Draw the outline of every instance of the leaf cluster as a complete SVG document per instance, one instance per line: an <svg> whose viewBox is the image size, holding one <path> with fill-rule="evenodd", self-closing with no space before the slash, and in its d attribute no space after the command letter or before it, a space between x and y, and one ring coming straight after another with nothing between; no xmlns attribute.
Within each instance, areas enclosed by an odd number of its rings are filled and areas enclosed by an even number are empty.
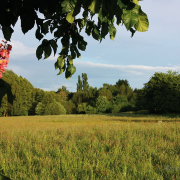
<svg viewBox="0 0 180 180"><path fill-rule="evenodd" d="M1 0L1 14L3 14L3 18L0 18L0 24L5 39L10 41L13 32L14 32L13 28L17 22L18 18L20 17L22 32L25 34L36 25L37 27L35 35L38 40L43 42L37 47L36 54L39 61L44 54L44 59L47 59L51 54L53 49L55 57L58 46L57 42L60 38L62 48L56 63L55 64L55 69L59 69L58 76L64 72L67 80L77 71L72 61L76 58L82 58L79 50L84 51L86 50L87 43L80 34L82 29L84 28L85 32L88 36L92 35L93 38L101 42L103 38L105 39L106 35L109 34L111 40L114 40L117 31L114 24L120 25L121 23L125 25L126 29L131 32L132 37L136 31L143 32L148 30L149 24L147 16L142 10L138 0L53 0L49 1L39 0L12 0L14 1ZM49 33L53 34L54 38L49 40L42 38ZM96 24L93 19L94 15L98 15L98 21ZM38 11L44 15L43 19L39 18L37 13ZM82 18L75 18L82 12Z"/></svg>

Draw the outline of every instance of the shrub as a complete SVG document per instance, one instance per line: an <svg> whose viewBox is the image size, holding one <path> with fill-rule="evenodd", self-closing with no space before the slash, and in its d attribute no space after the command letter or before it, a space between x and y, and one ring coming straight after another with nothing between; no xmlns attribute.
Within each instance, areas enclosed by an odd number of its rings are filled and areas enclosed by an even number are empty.
<svg viewBox="0 0 180 180"><path fill-rule="evenodd" d="M93 106L88 105L86 108L86 114L96 114L96 108L91 107Z"/></svg>
<svg viewBox="0 0 180 180"><path fill-rule="evenodd" d="M57 102L54 100L53 101L53 102L48 104L45 108L44 115L57 115L66 114L66 111L64 107L61 103Z"/></svg>
<svg viewBox="0 0 180 180"><path fill-rule="evenodd" d="M106 97L107 96L99 96L96 101L96 106L97 112L101 112L99 113L105 112L107 108L109 103Z"/></svg>
<svg viewBox="0 0 180 180"><path fill-rule="evenodd" d="M69 101L61 100L56 101L59 102L63 105L66 110L66 114L76 114L76 107L74 103L70 100Z"/></svg>
<svg viewBox="0 0 180 180"><path fill-rule="evenodd" d="M83 104L78 104L77 111L78 113L85 114L86 112L86 103L81 103Z"/></svg>
<svg viewBox="0 0 180 180"><path fill-rule="evenodd" d="M38 115L43 115L44 114L45 106L42 102L39 102L36 107L35 109L35 113Z"/></svg>
<svg viewBox="0 0 180 180"><path fill-rule="evenodd" d="M28 111L24 110L23 110L20 112L20 116L28 116Z"/></svg>
<svg viewBox="0 0 180 180"><path fill-rule="evenodd" d="M114 104L112 109L112 113L116 113L120 112L120 111L122 107L121 105Z"/></svg>

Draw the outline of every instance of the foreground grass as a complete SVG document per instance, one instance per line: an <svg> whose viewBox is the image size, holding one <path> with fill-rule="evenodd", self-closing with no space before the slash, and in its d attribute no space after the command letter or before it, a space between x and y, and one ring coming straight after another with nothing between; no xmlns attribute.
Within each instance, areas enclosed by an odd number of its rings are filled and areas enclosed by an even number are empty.
<svg viewBox="0 0 180 180"><path fill-rule="evenodd" d="M180 117L164 116L159 116L133 115L128 117L119 114L118 116L106 115L96 115L92 116L82 115L46 116L22 117L14 117L0 118L0 168L3 174L14 180L56 180L61 179L68 180L107 179L118 180L122 179L135 180L141 179L160 180L180 179L180 124L178 121L174 122L167 122L175 119L180 121ZM131 121L142 121L137 123Z"/></svg>

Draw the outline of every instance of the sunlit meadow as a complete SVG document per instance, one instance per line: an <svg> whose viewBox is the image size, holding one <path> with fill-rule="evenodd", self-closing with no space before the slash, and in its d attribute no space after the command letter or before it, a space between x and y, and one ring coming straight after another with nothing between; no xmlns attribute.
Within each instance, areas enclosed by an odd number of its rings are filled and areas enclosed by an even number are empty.
<svg viewBox="0 0 180 180"><path fill-rule="evenodd" d="M94 115L66 115L54 116L0 117L0 173L14 180L81 180L98 180L102 179L113 180L144 180L176 180L180 179L180 118L176 115L160 115L156 116L141 114L122 113L120 114Z"/></svg>

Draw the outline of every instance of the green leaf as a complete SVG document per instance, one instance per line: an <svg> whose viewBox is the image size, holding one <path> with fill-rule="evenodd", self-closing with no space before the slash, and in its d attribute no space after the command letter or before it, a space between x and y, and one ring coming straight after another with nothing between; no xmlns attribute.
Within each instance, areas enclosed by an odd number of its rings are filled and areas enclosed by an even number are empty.
<svg viewBox="0 0 180 180"><path fill-rule="evenodd" d="M139 1L137 0L133 0L133 3L138 5L139 3Z"/></svg>
<svg viewBox="0 0 180 180"><path fill-rule="evenodd" d="M110 36L110 39L114 41L114 39L116 35L116 28L112 25L110 24L109 32Z"/></svg>
<svg viewBox="0 0 180 180"><path fill-rule="evenodd" d="M58 46L55 40L51 40L51 47L53 48L54 52L54 56L55 56L57 49Z"/></svg>
<svg viewBox="0 0 180 180"><path fill-rule="evenodd" d="M101 37L105 38L106 34L107 35L109 30L108 29L108 25L109 27L108 23L103 22L102 25L101 33Z"/></svg>
<svg viewBox="0 0 180 180"><path fill-rule="evenodd" d="M93 0L89 6L89 7L87 8L91 10L91 14L93 17L94 14L99 12L100 5L100 1L98 0Z"/></svg>
<svg viewBox="0 0 180 180"><path fill-rule="evenodd" d="M70 47L71 55L72 59L75 59L76 58L76 54L74 48L72 46Z"/></svg>
<svg viewBox="0 0 180 180"><path fill-rule="evenodd" d="M140 32L144 32L148 30L149 27L149 23L147 15L141 10L141 7L139 13L138 21L134 26L135 29Z"/></svg>
<svg viewBox="0 0 180 180"><path fill-rule="evenodd" d="M65 65L65 61L64 56L59 56L56 63L55 64L55 69L59 68L60 70L60 72L56 75L58 75L62 74L65 70L66 66Z"/></svg>
<svg viewBox="0 0 180 180"><path fill-rule="evenodd" d="M88 8L89 9L94 13L95 13L96 0L93 0L91 4Z"/></svg>
<svg viewBox="0 0 180 180"><path fill-rule="evenodd" d="M2 26L2 29L4 37L8 42L9 40L10 42L11 36L14 31L11 27Z"/></svg>
<svg viewBox="0 0 180 180"><path fill-rule="evenodd" d="M58 60L54 65L55 65L55 70L59 68L58 64Z"/></svg>
<svg viewBox="0 0 180 180"><path fill-rule="evenodd" d="M68 56L70 57L69 63L68 61L69 64L73 64L73 59L71 59L72 57Z"/></svg>
<svg viewBox="0 0 180 180"><path fill-rule="evenodd" d="M85 23L84 18L82 19L76 19L75 23L76 22L77 22L80 29L80 33L82 29L85 25Z"/></svg>
<svg viewBox="0 0 180 180"><path fill-rule="evenodd" d="M72 23L74 20L73 14L74 10L71 10L71 12L67 14L66 19L68 22L72 24Z"/></svg>
<svg viewBox="0 0 180 180"><path fill-rule="evenodd" d="M77 14L79 14L81 7L81 0L80 2L78 1L75 6L73 14L74 18Z"/></svg>
<svg viewBox="0 0 180 180"><path fill-rule="evenodd" d="M12 180L10 178L0 174L0 180Z"/></svg>
<svg viewBox="0 0 180 180"><path fill-rule="evenodd" d="M83 51L85 51L87 43L86 41L82 40L80 41L78 41L78 48Z"/></svg>
<svg viewBox="0 0 180 180"><path fill-rule="evenodd" d="M49 44L49 41L46 39L45 39L42 41L42 45L45 46Z"/></svg>
<svg viewBox="0 0 180 180"><path fill-rule="evenodd" d="M68 70L71 74L71 77L76 71L76 67L72 64L70 64L68 68Z"/></svg>
<svg viewBox="0 0 180 180"><path fill-rule="evenodd" d="M88 14L88 10L85 10L83 13L83 17L86 18L87 18Z"/></svg>
<svg viewBox="0 0 180 180"><path fill-rule="evenodd" d="M61 49L60 55L67 55L69 50L69 47L64 47L63 45L62 51Z"/></svg>
<svg viewBox="0 0 180 180"><path fill-rule="evenodd" d="M119 25L120 24L122 20L122 15L123 13L122 8L121 10L119 6L116 11L115 15L117 19L117 20L116 24Z"/></svg>
<svg viewBox="0 0 180 180"><path fill-rule="evenodd" d="M45 34L45 35L49 32L49 28L51 21L52 20L50 20L46 21L44 24L43 22L43 27L41 33Z"/></svg>
<svg viewBox="0 0 180 180"><path fill-rule="evenodd" d="M44 52L45 56L44 59L47 59L51 54L52 50L50 44L48 44L48 45L44 47Z"/></svg>
<svg viewBox="0 0 180 180"><path fill-rule="evenodd" d="M38 59L38 60L42 58L43 49L42 45L39 45L37 49L36 50L36 56Z"/></svg>
<svg viewBox="0 0 180 180"><path fill-rule="evenodd" d="M134 5L136 6L132 9L131 10L123 9L123 22L126 27L127 30L131 30L129 29L138 22L139 10L140 6L138 5Z"/></svg>
<svg viewBox="0 0 180 180"><path fill-rule="evenodd" d="M22 32L25 34L26 33L34 27L36 18L37 18L37 12L36 14L35 10L29 10L31 11L26 11L26 12L21 14L20 16L21 20L21 24Z"/></svg>
<svg viewBox="0 0 180 180"><path fill-rule="evenodd" d="M63 9L62 8L62 13L69 13L69 11L75 8L75 4L74 1L70 0L64 0L61 4L61 5Z"/></svg>
<svg viewBox="0 0 180 180"><path fill-rule="evenodd" d="M93 22L88 21L86 27L85 31L87 35L90 35L93 28Z"/></svg>
<svg viewBox="0 0 180 180"><path fill-rule="evenodd" d="M68 81L69 79L76 71L76 67L72 64L70 64L66 69L65 76Z"/></svg>
<svg viewBox="0 0 180 180"><path fill-rule="evenodd" d="M37 30L36 31L36 35L35 33L36 38L40 41L44 36L40 33L40 29L39 25Z"/></svg>
<svg viewBox="0 0 180 180"><path fill-rule="evenodd" d="M66 37L68 36L64 36L61 40L62 45L65 46L69 46L69 38Z"/></svg>
<svg viewBox="0 0 180 180"><path fill-rule="evenodd" d="M81 59L81 55L78 50L76 46L74 46L74 49L77 55L77 57Z"/></svg>
<svg viewBox="0 0 180 180"><path fill-rule="evenodd" d="M99 40L99 33L96 27L95 26L92 32L92 35L94 39Z"/></svg>
<svg viewBox="0 0 180 180"><path fill-rule="evenodd" d="M118 0L117 2L119 6L121 9L124 9L128 6L126 5L121 1L123 0Z"/></svg>

